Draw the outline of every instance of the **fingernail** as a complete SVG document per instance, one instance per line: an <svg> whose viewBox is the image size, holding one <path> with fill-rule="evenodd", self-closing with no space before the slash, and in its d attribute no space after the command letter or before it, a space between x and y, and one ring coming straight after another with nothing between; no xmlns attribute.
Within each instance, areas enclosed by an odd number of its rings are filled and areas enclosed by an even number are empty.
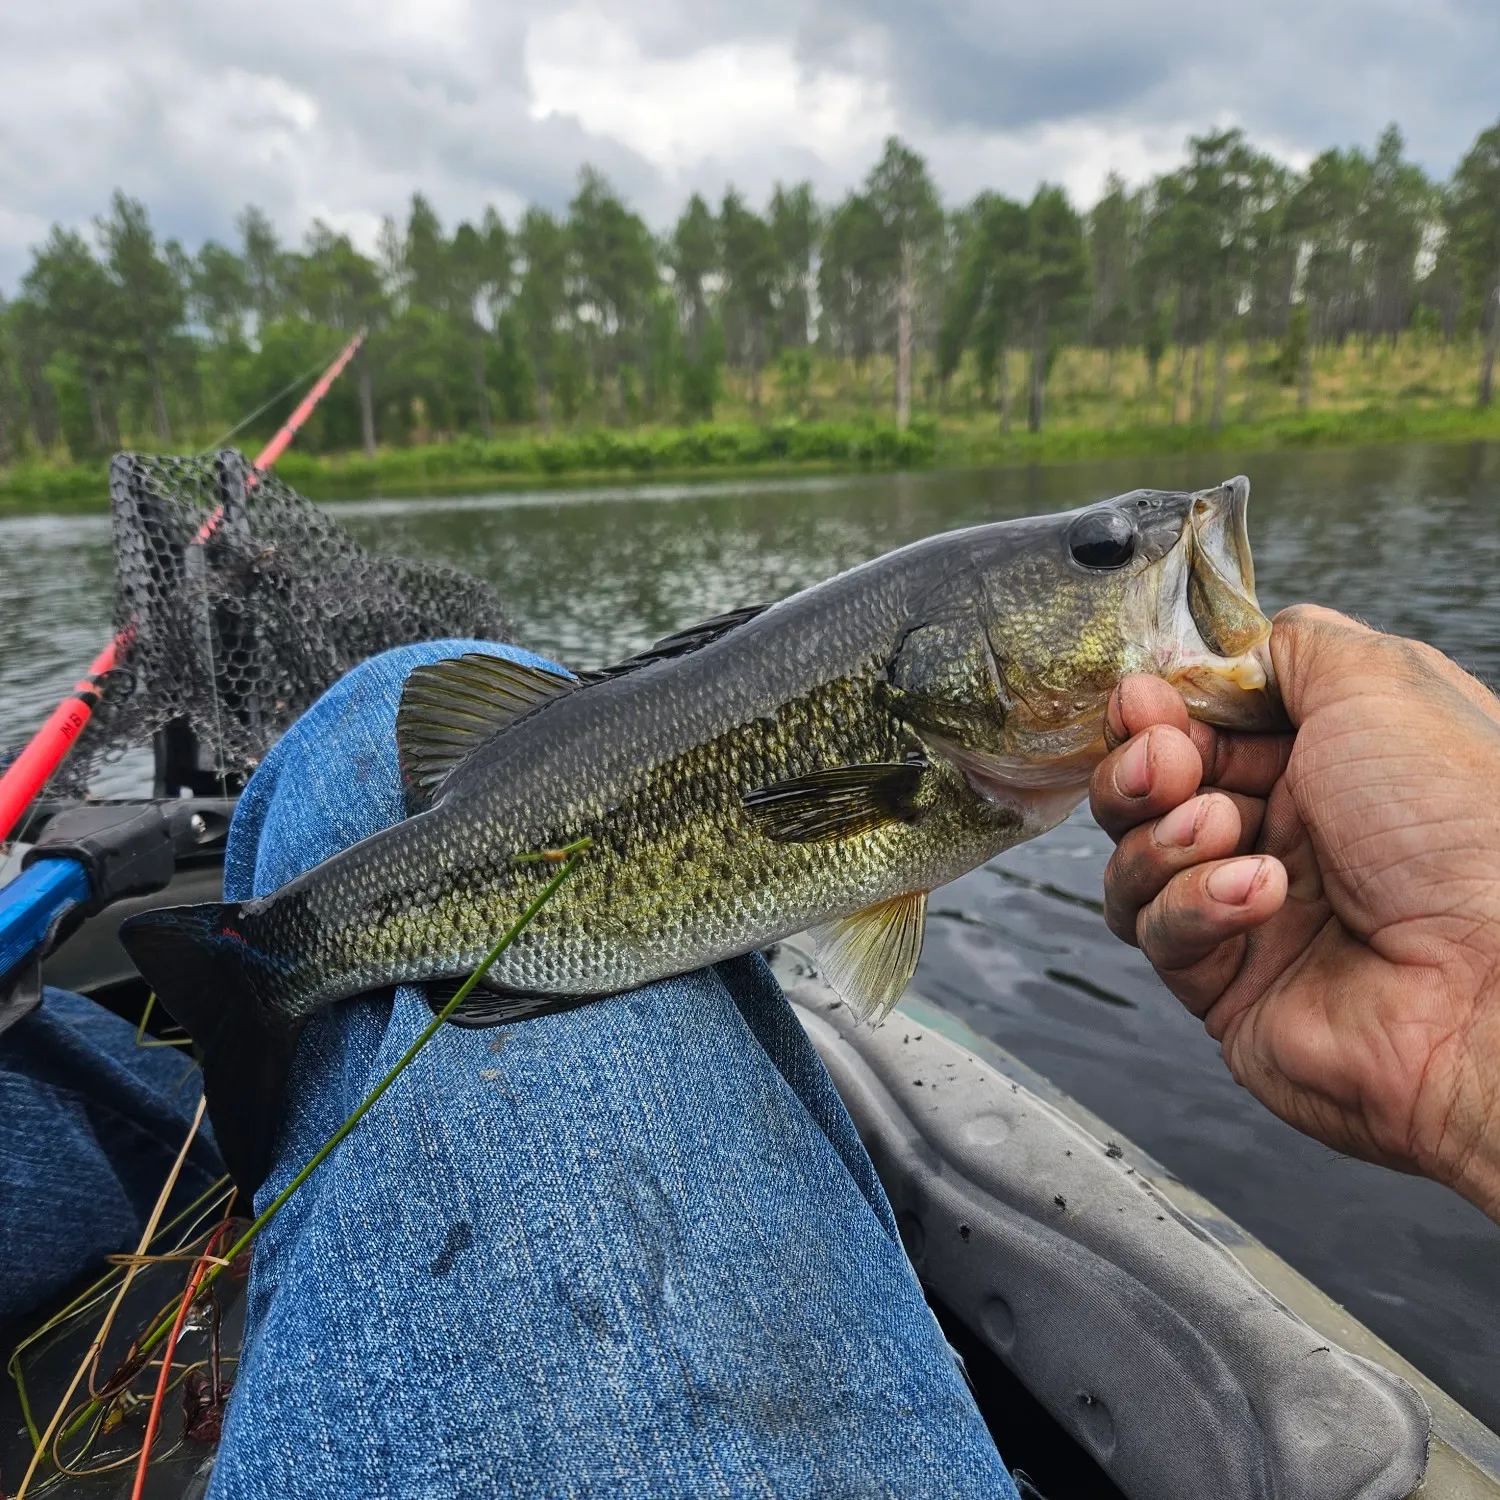
<svg viewBox="0 0 1500 1500"><path fill-rule="evenodd" d="M1243 905L1249 898L1262 872L1262 861L1258 859L1236 861L1217 867L1208 874L1205 880L1205 888L1210 897L1219 903L1231 906Z"/></svg>
<svg viewBox="0 0 1500 1500"><path fill-rule="evenodd" d="M1148 735L1140 735L1126 749L1116 767L1114 778L1116 789L1124 796L1135 798L1142 796L1149 790Z"/></svg>
<svg viewBox="0 0 1500 1500"><path fill-rule="evenodd" d="M1195 842L1198 823L1205 807L1201 799L1195 798L1174 808L1160 819L1155 826L1153 838L1158 845L1170 848L1187 848Z"/></svg>
<svg viewBox="0 0 1500 1500"><path fill-rule="evenodd" d="M1129 739L1129 731L1124 719L1119 687L1117 687L1108 701L1105 720L1104 736L1107 749L1112 752L1117 749Z"/></svg>

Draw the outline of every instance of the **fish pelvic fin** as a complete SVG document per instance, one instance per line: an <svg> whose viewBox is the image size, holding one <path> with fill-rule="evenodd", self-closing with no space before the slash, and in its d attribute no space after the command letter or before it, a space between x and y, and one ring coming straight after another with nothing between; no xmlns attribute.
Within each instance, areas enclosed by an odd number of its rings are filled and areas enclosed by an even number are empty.
<svg viewBox="0 0 1500 1500"><path fill-rule="evenodd" d="M760 788L745 795L742 802L753 824L764 836L780 842L823 843L854 836L896 822L911 822L919 815L919 795L928 763L918 758L902 762L855 764L827 769Z"/></svg>
<svg viewBox="0 0 1500 1500"><path fill-rule="evenodd" d="M927 891L913 891L811 929L823 975L859 1020L880 1021L897 1004L913 975L924 943Z"/></svg>
<svg viewBox="0 0 1500 1500"><path fill-rule="evenodd" d="M417 667L407 677L398 706L396 736L407 814L419 813L433 801L449 775L474 752L523 717L579 687L578 680L566 674L487 653L470 653Z"/></svg>
<svg viewBox="0 0 1500 1500"><path fill-rule="evenodd" d="M252 926L236 903L156 909L129 918L120 927L120 939L133 963L168 1013L186 1030L198 1049L209 1118L222 1158L241 1191L251 1197L273 1166L289 1071L300 1026L281 1022L268 1001L287 985L285 967L255 945Z"/></svg>

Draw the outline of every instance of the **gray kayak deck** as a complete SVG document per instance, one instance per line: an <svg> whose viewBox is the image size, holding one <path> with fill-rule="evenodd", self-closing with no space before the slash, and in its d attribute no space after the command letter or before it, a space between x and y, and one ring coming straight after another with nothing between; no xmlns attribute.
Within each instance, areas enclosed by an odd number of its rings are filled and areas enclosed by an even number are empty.
<svg viewBox="0 0 1500 1500"><path fill-rule="evenodd" d="M1338 1500L1414 1495L1439 1500L1500 1498L1500 1438L1320 1289L1144 1151L1033 1070L911 990L882 1026L859 1025L821 978L806 943L793 939L777 952L772 966L846 1102L892 1200L909 1254L922 1280L1017 1376L1131 1500L1208 1495Z"/></svg>

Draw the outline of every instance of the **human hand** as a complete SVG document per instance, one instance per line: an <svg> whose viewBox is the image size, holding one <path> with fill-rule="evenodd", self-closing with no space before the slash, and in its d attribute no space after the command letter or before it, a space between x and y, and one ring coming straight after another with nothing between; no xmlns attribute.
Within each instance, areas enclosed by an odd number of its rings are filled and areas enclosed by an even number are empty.
<svg viewBox="0 0 1500 1500"><path fill-rule="evenodd" d="M1445 1181L1500 1221L1500 700L1441 653L1420 643L1383 635L1331 611L1300 605L1276 617L1270 649L1295 736L1241 736L1189 721L1179 695L1159 678L1136 676L1123 681L1108 705L1111 736L1118 745L1096 769L1090 790L1094 816L1119 845L1105 875L1107 921L1117 935L1141 948L1167 985L1218 1041L1233 1076L1288 1123L1340 1150Z"/></svg>

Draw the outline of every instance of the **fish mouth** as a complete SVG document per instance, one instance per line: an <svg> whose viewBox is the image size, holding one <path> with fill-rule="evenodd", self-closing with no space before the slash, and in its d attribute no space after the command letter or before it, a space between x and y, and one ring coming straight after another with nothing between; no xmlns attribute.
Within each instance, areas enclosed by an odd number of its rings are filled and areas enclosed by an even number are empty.
<svg viewBox="0 0 1500 1500"><path fill-rule="evenodd" d="M1246 520L1250 483L1240 475L1215 488L1195 494L1178 544L1163 561L1162 630L1156 671L1179 690L1192 716L1216 726L1263 733L1289 727L1277 685L1269 646L1271 623L1258 606Z"/></svg>

